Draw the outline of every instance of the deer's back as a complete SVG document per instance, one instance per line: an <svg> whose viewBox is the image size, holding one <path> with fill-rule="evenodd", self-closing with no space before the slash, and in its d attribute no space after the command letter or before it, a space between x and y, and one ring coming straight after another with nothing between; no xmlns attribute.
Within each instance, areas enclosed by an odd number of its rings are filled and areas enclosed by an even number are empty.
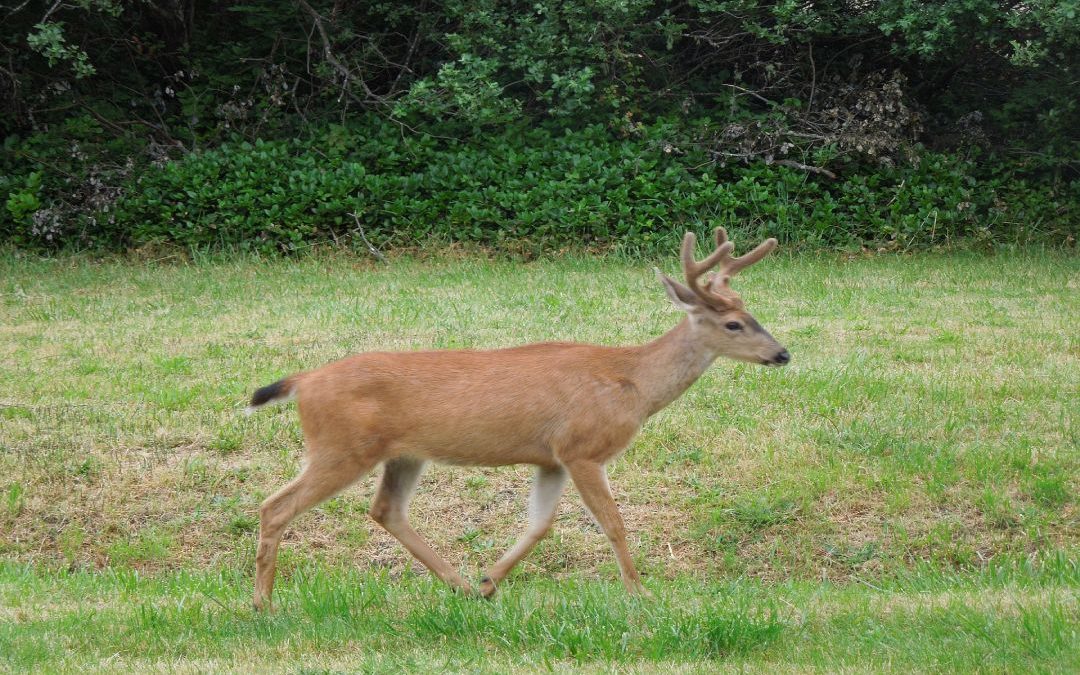
<svg viewBox="0 0 1080 675"><path fill-rule="evenodd" d="M413 455L447 462L491 465L517 463L550 464L562 445L588 443L598 427L609 433L631 436L644 419L637 390L633 382L631 348L600 347L573 343L543 343L508 349L484 351L469 350L359 354L300 375L297 395L306 436L317 444L322 429L335 429L332 444L376 442L388 456Z"/></svg>

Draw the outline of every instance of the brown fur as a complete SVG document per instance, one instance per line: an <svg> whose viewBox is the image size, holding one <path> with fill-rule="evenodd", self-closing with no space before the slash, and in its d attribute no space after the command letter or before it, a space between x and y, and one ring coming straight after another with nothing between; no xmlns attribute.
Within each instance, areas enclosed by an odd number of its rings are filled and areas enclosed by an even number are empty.
<svg viewBox="0 0 1080 675"><path fill-rule="evenodd" d="M519 560L547 533L567 478L571 478L612 544L626 587L632 592L645 592L630 556L622 520L607 483L605 465L625 449L645 420L687 389L718 356L763 363L773 362L782 349L745 311L729 289L726 303L706 293L687 269L691 290L665 277L664 282L674 302L689 314L679 325L650 344L630 347L608 347L569 343L547 343L490 351L471 350L360 354L281 381L276 399L295 394L307 448L307 464L300 476L265 501L261 510L255 605L261 608L271 597L277 548L284 529L296 515L339 492L381 463L386 467L370 514L438 577L467 593L472 587L424 542L409 525L405 508L426 461L489 466L525 463L539 467L530 506L530 529L484 578L480 592L489 596ZM724 326L735 320L746 326L735 334Z"/></svg>

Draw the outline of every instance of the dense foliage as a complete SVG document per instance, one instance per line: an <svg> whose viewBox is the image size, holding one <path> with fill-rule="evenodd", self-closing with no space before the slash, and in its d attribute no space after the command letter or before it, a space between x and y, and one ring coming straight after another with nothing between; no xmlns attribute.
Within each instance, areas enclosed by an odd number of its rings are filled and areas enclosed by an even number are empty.
<svg viewBox="0 0 1080 675"><path fill-rule="evenodd" d="M684 225L716 220L815 244L916 246L975 236L980 240L1073 243L1080 217L1080 0L901 2L753 0L515 2L471 1L407 3L287 1L237 2L87 0L66 4L30 0L0 9L0 238L22 246L127 246L156 241L285 249L364 231L373 241L406 244L429 236L497 243L510 239L544 244L662 238Z"/></svg>
<svg viewBox="0 0 1080 675"><path fill-rule="evenodd" d="M192 246L217 245L292 250L314 240L339 239L366 245L360 234L377 243L408 244L417 240L471 240L505 247L527 239L552 244L619 241L633 247L677 246L671 236L705 221L740 229L755 228L797 243L847 247L875 239L896 246L920 246L963 238L989 239L995 225L1023 240L1063 234L1080 212L1043 213L1058 195L1038 187L1009 185L976 178L973 163L927 152L916 166L888 167L836 180L814 178L794 168L757 165L733 168L720 181L702 151L666 145L673 131L659 124L614 143L604 125L592 125L577 131L520 130L466 143L444 144L423 136L403 136L384 126L357 132L339 128L316 140L243 142L195 154L145 175L116 203L116 221L126 226L111 233L112 240L132 244L169 240ZM1080 193L1073 192L1072 203L1080 205ZM1034 203L1013 199L1019 193Z"/></svg>

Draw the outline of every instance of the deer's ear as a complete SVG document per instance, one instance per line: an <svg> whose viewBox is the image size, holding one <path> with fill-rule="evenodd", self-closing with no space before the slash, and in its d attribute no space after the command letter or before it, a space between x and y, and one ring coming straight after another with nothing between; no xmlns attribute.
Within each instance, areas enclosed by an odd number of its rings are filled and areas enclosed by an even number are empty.
<svg viewBox="0 0 1080 675"><path fill-rule="evenodd" d="M656 270L657 276L663 284L669 298L676 307L684 311L689 311L694 308L700 306L701 302L697 295L689 288L675 281L658 270Z"/></svg>

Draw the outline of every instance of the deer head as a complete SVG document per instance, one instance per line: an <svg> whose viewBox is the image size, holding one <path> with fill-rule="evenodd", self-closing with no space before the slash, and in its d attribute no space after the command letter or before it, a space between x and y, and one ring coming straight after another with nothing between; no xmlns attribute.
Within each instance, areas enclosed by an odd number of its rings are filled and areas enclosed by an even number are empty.
<svg viewBox="0 0 1080 675"><path fill-rule="evenodd" d="M734 245L728 240L725 228L717 228L714 233L717 248L703 260L697 262L694 257L696 238L692 232L686 232L682 243L681 260L687 285L681 284L663 274L658 273L672 302L688 314L691 327L697 338L719 356L771 366L781 366L790 362L790 354L744 308L743 300L729 286L730 279L741 270L759 261L773 250L777 243L776 239L767 239L750 252L740 257L732 257ZM702 279L703 274L717 266L717 271Z"/></svg>

